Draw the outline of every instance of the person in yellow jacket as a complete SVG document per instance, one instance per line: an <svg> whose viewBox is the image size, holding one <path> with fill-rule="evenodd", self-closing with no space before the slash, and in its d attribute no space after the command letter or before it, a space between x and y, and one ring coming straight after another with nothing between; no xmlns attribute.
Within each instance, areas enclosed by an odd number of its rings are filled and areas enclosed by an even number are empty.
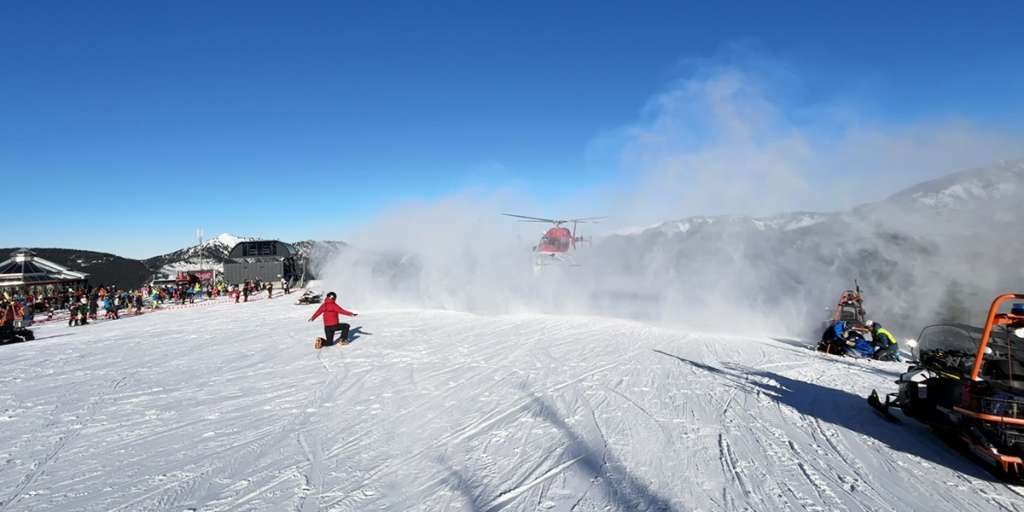
<svg viewBox="0 0 1024 512"><path fill-rule="evenodd" d="M900 361L899 350L898 344L894 336L877 322L871 322L872 340L872 344L877 348L872 358L880 360Z"/></svg>

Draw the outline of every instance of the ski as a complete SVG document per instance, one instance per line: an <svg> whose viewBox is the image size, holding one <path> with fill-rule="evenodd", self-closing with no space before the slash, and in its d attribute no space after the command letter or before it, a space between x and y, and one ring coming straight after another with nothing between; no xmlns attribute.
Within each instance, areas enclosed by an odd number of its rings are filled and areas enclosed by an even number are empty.
<svg viewBox="0 0 1024 512"><path fill-rule="evenodd" d="M901 420L890 412L890 408L894 403L887 398L885 403L882 403L876 390L873 390L867 401L871 408L885 420L895 424L902 424Z"/></svg>

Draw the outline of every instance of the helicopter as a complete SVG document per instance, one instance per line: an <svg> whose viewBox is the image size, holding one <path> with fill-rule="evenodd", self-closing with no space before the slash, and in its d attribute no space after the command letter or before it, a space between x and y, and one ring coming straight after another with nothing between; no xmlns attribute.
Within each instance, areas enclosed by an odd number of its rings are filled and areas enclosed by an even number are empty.
<svg viewBox="0 0 1024 512"><path fill-rule="evenodd" d="M528 222L552 224L553 226L545 232L539 242L533 249L535 270L551 265L558 265L579 266L572 254L579 243L590 243L592 239L577 236L577 225L585 223L596 223L607 217L590 217L566 219L552 219L504 213L502 215L515 218L520 222ZM568 224L572 224L572 229L564 226Z"/></svg>

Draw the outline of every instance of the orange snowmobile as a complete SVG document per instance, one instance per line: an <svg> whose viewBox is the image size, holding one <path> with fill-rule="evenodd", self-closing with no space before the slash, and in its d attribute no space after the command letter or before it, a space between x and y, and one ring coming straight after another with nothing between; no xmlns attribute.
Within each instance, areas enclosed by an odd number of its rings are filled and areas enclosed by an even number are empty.
<svg viewBox="0 0 1024 512"><path fill-rule="evenodd" d="M924 328L916 341L909 342L914 351L914 359L906 372L896 382L899 386L898 392L888 394L883 404L876 390L868 397L868 403L890 421L900 422L889 410L893 406L899 407L905 415L925 423L949 441L966 449L1002 477L1017 481L1024 478L1024 343L1024 294L1004 294L993 300L983 329L961 324L932 325Z"/></svg>
<svg viewBox="0 0 1024 512"><path fill-rule="evenodd" d="M863 305L864 300L858 284L854 290L844 290L841 294L834 310L831 320L831 325L841 320L846 322L849 327L864 335L870 334L871 330L867 324L866 315Z"/></svg>

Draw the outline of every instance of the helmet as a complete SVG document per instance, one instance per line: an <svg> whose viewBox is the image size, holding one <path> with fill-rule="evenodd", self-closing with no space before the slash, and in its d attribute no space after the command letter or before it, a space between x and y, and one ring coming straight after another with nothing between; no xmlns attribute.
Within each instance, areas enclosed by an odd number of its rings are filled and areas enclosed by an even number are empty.
<svg viewBox="0 0 1024 512"><path fill-rule="evenodd" d="M879 329L881 329L881 324L880 324L877 322L871 322L870 324L873 331L875 331Z"/></svg>
<svg viewBox="0 0 1024 512"><path fill-rule="evenodd" d="M336 299L337 295L334 291L327 293L326 297L333 300Z"/></svg>

